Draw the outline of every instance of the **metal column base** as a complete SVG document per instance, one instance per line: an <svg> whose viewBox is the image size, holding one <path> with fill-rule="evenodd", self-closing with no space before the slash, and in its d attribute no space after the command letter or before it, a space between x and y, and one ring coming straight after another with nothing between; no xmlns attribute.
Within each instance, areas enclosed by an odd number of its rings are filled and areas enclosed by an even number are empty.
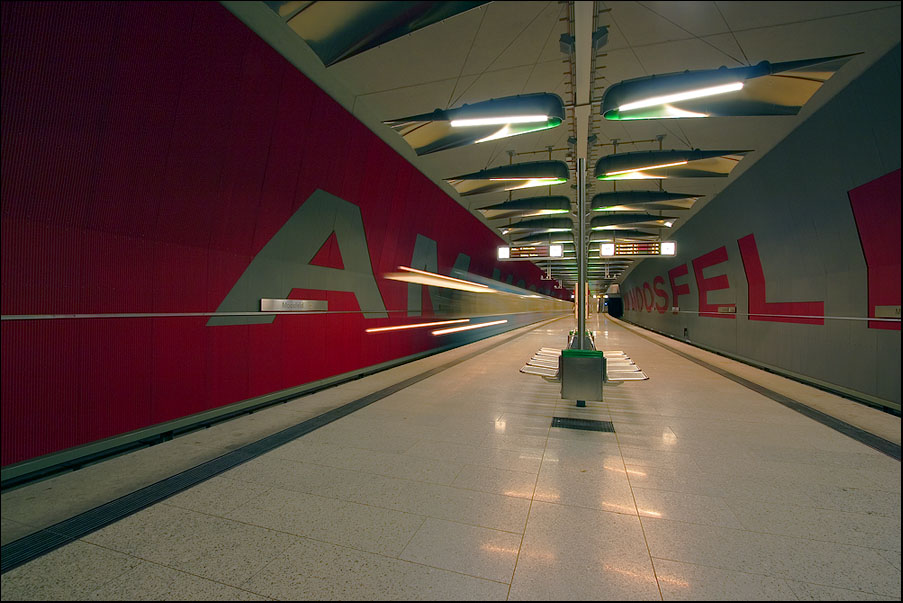
<svg viewBox="0 0 903 603"><path fill-rule="evenodd" d="M561 399L577 400L577 407L585 407L587 400L602 400L602 386L605 374L605 359L601 351L589 350L562 350L559 362L559 373L561 384Z"/></svg>

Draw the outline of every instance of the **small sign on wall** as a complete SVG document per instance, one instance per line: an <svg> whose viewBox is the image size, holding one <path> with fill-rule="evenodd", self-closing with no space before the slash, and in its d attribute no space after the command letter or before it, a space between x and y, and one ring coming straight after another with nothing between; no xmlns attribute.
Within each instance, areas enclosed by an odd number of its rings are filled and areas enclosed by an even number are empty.
<svg viewBox="0 0 903 603"><path fill-rule="evenodd" d="M885 305L883 306L875 306L875 318L901 318L901 305Z"/></svg>
<svg viewBox="0 0 903 603"><path fill-rule="evenodd" d="M327 312L328 304L327 300L308 300L286 299L271 299L261 298L260 307L261 312L287 311L298 312Z"/></svg>

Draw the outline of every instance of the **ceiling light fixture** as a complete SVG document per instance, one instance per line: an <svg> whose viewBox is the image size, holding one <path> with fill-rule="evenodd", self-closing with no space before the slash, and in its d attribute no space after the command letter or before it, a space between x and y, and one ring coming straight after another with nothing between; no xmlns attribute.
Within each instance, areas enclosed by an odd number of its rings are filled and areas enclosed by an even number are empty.
<svg viewBox="0 0 903 603"><path fill-rule="evenodd" d="M675 193L658 190L653 191L618 191L595 194L591 202L591 209L595 212L665 210L681 210L690 209L701 195L695 194Z"/></svg>
<svg viewBox="0 0 903 603"><path fill-rule="evenodd" d="M556 214L567 214L570 210L570 199L565 196L540 196L513 200L479 208L478 210L488 219L527 217Z"/></svg>
<svg viewBox="0 0 903 603"><path fill-rule="evenodd" d="M482 118L464 119L450 120L451 127L467 127L489 125L499 125L523 123L548 122L548 115L511 115L513 116L490 117Z"/></svg>
<svg viewBox="0 0 903 603"><path fill-rule="evenodd" d="M633 227L648 228L655 228L670 227L673 222L676 218L668 216L658 216L651 214L640 213L636 214L614 213L615 214L600 215L592 218L590 225L592 230L608 230L617 229L624 225L632 225Z"/></svg>
<svg viewBox="0 0 903 603"><path fill-rule="evenodd" d="M564 122L565 110L560 97L549 93L537 93L493 99L446 110L438 109L428 113L389 120L382 122L400 133L418 155L422 155L463 146L554 128Z"/></svg>
<svg viewBox="0 0 903 603"><path fill-rule="evenodd" d="M618 107L618 112L624 112L656 105L664 105L680 101L706 97L741 90L744 86L743 82L733 82L728 84L681 92L649 98L629 103Z"/></svg>
<svg viewBox="0 0 903 603"><path fill-rule="evenodd" d="M463 196L493 192L499 192L527 188L560 184L567 182L569 175L568 165L562 161L538 161L506 165L445 179ZM510 186L519 181L520 185Z"/></svg>
<svg viewBox="0 0 903 603"><path fill-rule="evenodd" d="M708 177L726 177L749 150L695 150L646 151L609 155L600 159L596 164L594 173L596 178L600 180L687 178Z"/></svg>
<svg viewBox="0 0 903 603"><path fill-rule="evenodd" d="M532 230L559 231L571 231L573 228L573 221L568 217L547 217L543 218L536 218L523 220L512 223L504 227L505 231L510 232L516 230Z"/></svg>
<svg viewBox="0 0 903 603"><path fill-rule="evenodd" d="M634 172L639 172L656 169L688 164L687 160L682 161L671 163L640 167L617 171L607 172L604 176L612 176Z"/></svg>
<svg viewBox="0 0 903 603"><path fill-rule="evenodd" d="M512 243L519 245L540 244L573 244L573 236L572 232L559 231L561 232L533 233L516 239L512 239Z"/></svg>
<svg viewBox="0 0 903 603"><path fill-rule="evenodd" d="M773 63L763 61L754 66L688 71L625 80L608 88L602 98L601 113L606 120L624 120L722 116L795 115L820 87L855 54Z"/></svg>
<svg viewBox="0 0 903 603"><path fill-rule="evenodd" d="M280 17L287 11L295 11L295 15L288 17L287 26L304 40L326 67L476 7L487 2L323 2L280 2L263 2Z"/></svg>

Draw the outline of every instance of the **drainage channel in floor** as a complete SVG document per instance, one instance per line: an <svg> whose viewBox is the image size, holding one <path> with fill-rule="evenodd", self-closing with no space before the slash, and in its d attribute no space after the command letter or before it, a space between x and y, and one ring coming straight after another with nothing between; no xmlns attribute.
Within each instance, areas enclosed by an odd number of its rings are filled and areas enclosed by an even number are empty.
<svg viewBox="0 0 903 603"><path fill-rule="evenodd" d="M553 417L551 426L554 427L574 429L605 432L615 432L612 422L608 421L594 420L574 418L558 417Z"/></svg>

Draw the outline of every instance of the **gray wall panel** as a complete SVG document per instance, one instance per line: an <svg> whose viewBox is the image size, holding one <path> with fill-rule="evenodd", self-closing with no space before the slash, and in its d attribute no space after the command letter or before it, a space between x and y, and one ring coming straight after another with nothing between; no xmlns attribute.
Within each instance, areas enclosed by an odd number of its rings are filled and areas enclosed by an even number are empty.
<svg viewBox="0 0 903 603"><path fill-rule="evenodd" d="M668 270L684 262L689 273L677 281L689 285L689 295L679 297L680 314L665 313L632 309L625 302L625 319L683 339L684 327L693 343L784 370L819 383L830 384L852 395L900 409L900 332L870 328L866 320L844 320L868 316L868 284L866 264L848 195L850 190L900 169L900 49L899 45L804 122L669 238L678 242L678 256L672 260L645 260L627 276L622 288L624 295L661 275L671 298ZM753 233L764 273L768 303L824 301L824 324L796 324L748 319L748 283L737 240ZM704 269L704 276L727 275L731 289L708 292L708 303L737 304L735 319L699 316L698 289L692 261L722 246L727 250L728 261ZM692 181L680 183L680 188L692 189Z"/></svg>

